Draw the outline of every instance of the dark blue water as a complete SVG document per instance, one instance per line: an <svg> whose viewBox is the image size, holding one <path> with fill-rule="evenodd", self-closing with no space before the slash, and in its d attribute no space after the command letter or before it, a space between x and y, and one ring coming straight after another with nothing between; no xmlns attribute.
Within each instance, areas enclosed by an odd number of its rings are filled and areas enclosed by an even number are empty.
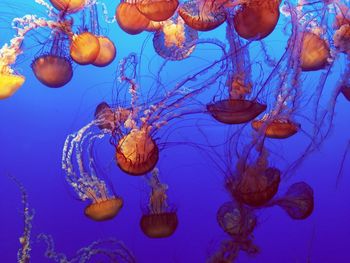
<svg viewBox="0 0 350 263"><path fill-rule="evenodd" d="M124 206L115 219L103 222L95 222L87 218L83 212L88 202L81 202L66 180L61 165L62 150L65 138L91 121L96 107L101 101L117 104L118 80L118 62L133 51L140 57L139 77L141 90L140 97L147 102L154 79L150 78L163 61L155 52L152 45L152 33L145 32L135 36L129 35L122 31L116 23L106 24L101 14L101 24L107 36L113 40L117 48L117 57L112 64L104 68L74 65L74 75L72 81L61 89L50 89L41 84L32 73L30 66L33 57L38 54L40 46L38 42L47 31L32 32L23 44L24 54L20 56L15 69L26 77L26 82L13 97L0 101L0 209L1 213L0 230L0 262L8 263L15 262L24 225L20 191L9 175L16 177L24 186L28 194L30 208L35 210L32 226L31 262L52 262L44 256L45 243L37 241L37 235L44 233L52 235L58 252L66 254L68 258L73 258L77 250L97 240L112 238L122 241L133 254L137 262L204 262L218 249L221 241L229 239L216 222L216 212L220 206L232 198L224 187L225 175L218 167L224 167L229 153L235 156L236 147L226 147L224 141L239 128L217 123L204 110L205 104L212 101L217 89L226 79L219 80L199 96L195 103L180 106L186 109L203 105L203 113L185 116L166 124L157 134L157 139L162 145L158 165L160 180L168 185L168 202L177 212L179 224L173 236L162 239L150 239L143 234L138 223L147 206L150 191L146 181L141 177L130 176L122 172L115 163L113 149L106 139L96 145L96 161L103 176L112 185L114 190L124 201ZM340 94L334 106L335 114L332 120L328 117L314 125L321 127L331 126L330 133L311 154L301 157L310 140L308 133L312 121L306 119L316 111L315 103L306 99L316 93L318 81L324 70L313 73L302 73L300 102L296 107L295 119L301 124L303 131L286 140L271 140L266 143L271 165L281 167L282 179L278 195L282 195L293 182L306 181L314 190L315 207L311 216L304 220L293 220L279 207L255 210L259 222L253 233L254 244L259 247L259 252L254 257L241 252L236 262L294 262L341 263L350 262L348 250L350 229L347 221L350 215L349 196L350 176L349 159L345 157L341 178L339 172L349 138L349 102ZM177 62L169 62L161 78L166 87L176 83L190 72L196 72L222 55L215 45L203 44L198 46L189 59ZM2 0L0 4L0 45L6 44L15 33L10 26L12 18L30 14L45 16L45 9L33 1L15 0ZM332 111L329 101L348 63L344 54L339 54L323 88L323 94L318 108L322 111ZM263 40L269 54L278 60L285 48L289 36L282 31L289 19L282 15L274 32ZM267 77L271 69L258 63L265 59L260 45L257 41L250 46L253 79L258 82ZM215 39L225 42L225 24L212 31L198 34L200 39ZM248 124L239 140L238 149L250 144L253 132ZM260 99L269 104L274 102L273 86ZM284 172L295 159L303 160L292 173L284 176ZM105 1L109 16L113 16L117 1ZM111 262L105 259L93 259L89 262ZM289 68L285 67L282 71L289 72Z"/></svg>

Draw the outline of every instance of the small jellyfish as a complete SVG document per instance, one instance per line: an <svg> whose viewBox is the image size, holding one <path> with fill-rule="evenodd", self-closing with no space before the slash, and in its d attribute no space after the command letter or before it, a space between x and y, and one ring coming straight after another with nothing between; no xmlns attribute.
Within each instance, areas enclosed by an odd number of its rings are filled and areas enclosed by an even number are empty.
<svg viewBox="0 0 350 263"><path fill-rule="evenodd" d="M194 42L198 39L198 35L197 31L190 28L186 25L181 17L176 18L167 20L168 21L163 22L161 29L157 31L154 35L153 41L153 45L156 52L162 57L166 59L173 60L181 60L189 57L196 47Z"/></svg>
<svg viewBox="0 0 350 263"><path fill-rule="evenodd" d="M157 168L152 171L151 176L146 176L148 183L151 188L151 193L148 207L147 212L143 214L140 221L140 225L141 229L145 235L151 238L165 238L173 235L177 228L178 224L177 212L170 208L167 203L167 196L166 192L168 188L168 186L160 182L159 177L159 172Z"/></svg>
<svg viewBox="0 0 350 263"><path fill-rule="evenodd" d="M318 35L314 33L310 32L304 32L302 38L302 43L300 57L301 60L300 65L303 71L314 71L322 69L328 64L328 60L330 57L330 49L328 43Z"/></svg>
<svg viewBox="0 0 350 263"><path fill-rule="evenodd" d="M178 12L188 26L196 30L201 31L208 31L212 30L216 28L226 21L226 14L225 10L222 5L216 3L216 1L200 0L189 0L180 5Z"/></svg>
<svg viewBox="0 0 350 263"><path fill-rule="evenodd" d="M299 182L291 185L283 196L273 201L272 203L277 205L287 212L289 216L293 219L300 220L308 218L312 214L314 207L314 195L313 190L307 183L303 182Z"/></svg>
<svg viewBox="0 0 350 263"><path fill-rule="evenodd" d="M279 8L281 0L253 0L249 1L245 1L240 5L233 18L234 26L239 36L246 39L251 40L259 40L264 38L268 36L275 28L278 22L280 13Z"/></svg>
<svg viewBox="0 0 350 263"><path fill-rule="evenodd" d="M100 52L100 43L98 38L94 34L87 32L82 32L84 33L77 34L72 37L72 42L70 48L70 55L73 60L77 63L81 65L85 65L93 63L97 58Z"/></svg>
<svg viewBox="0 0 350 263"><path fill-rule="evenodd" d="M0 72L0 100L5 99L10 97L23 85L25 81L25 77L21 75L13 73L8 72L2 73L4 72Z"/></svg>
<svg viewBox="0 0 350 263"><path fill-rule="evenodd" d="M51 4L57 9L65 13L75 13L79 11L85 7L87 0L50 0Z"/></svg>
<svg viewBox="0 0 350 263"><path fill-rule="evenodd" d="M266 137L270 138L279 139L285 139L290 137L297 133L300 129L301 125L287 118L278 118L270 120L268 120L267 115L264 116L266 117L259 120L255 120L251 122L252 127L255 131L259 131L260 129L264 129L264 133Z"/></svg>
<svg viewBox="0 0 350 263"><path fill-rule="evenodd" d="M235 199L247 205L254 207L262 206L266 204L274 197L278 190L280 182L281 173L277 168L269 167L268 160L268 152L263 146L256 147L258 151L257 159L251 163L247 163L247 154L250 154L250 145L246 149L247 152L242 155L238 161L236 170L232 175L227 178L226 187Z"/></svg>
<svg viewBox="0 0 350 263"><path fill-rule="evenodd" d="M125 0L120 2L120 3L117 7L115 16L118 23L122 30L129 34L133 35L138 34L147 29L148 25L149 25L150 21L146 16L141 13L137 7L137 1L133 0Z"/></svg>
<svg viewBox="0 0 350 263"><path fill-rule="evenodd" d="M140 12L149 19L149 20L158 22L167 20L168 19L174 14L179 4L178 0L141 0L137 2L137 7Z"/></svg>
<svg viewBox="0 0 350 263"><path fill-rule="evenodd" d="M72 187L82 201L89 200L92 202L84 209L84 214L89 218L96 221L101 221L113 219L119 212L123 205L123 201L121 198L110 192L105 182L99 178L96 172L96 165L92 153L92 149L95 139L102 139L107 133L94 133L92 129L95 126L99 124L98 121L92 121L77 132L68 136L64 145L62 157L62 167L66 174L66 180Z"/></svg>

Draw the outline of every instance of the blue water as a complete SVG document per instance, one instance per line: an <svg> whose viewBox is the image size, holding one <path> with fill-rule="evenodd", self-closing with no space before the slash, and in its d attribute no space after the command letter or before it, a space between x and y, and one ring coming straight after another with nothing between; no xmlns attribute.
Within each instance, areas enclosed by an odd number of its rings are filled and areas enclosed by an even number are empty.
<svg viewBox="0 0 350 263"><path fill-rule="evenodd" d="M169 186L168 195L169 203L177 209L179 224L174 236L164 239L150 239L143 234L139 226L139 220L147 204L149 191L146 181L141 177L128 176L115 165L113 149L105 142L98 145L98 161L99 165L113 185L114 190L124 199L124 207L114 220L103 222L95 222L85 217L83 211L88 202L81 202L65 180L65 174L61 167L61 159L63 144L68 134L75 132L92 120L96 105L102 101L115 102L118 61L132 52L142 54L141 71L144 76L161 64L161 60L154 51L152 44L152 33L146 32L136 36L129 35L122 31L116 23L108 24L101 19L105 32L114 42L117 48L117 56L114 62L106 68L74 65L74 77L70 83L59 89L50 89L41 84L34 76L29 65L39 48L34 33L25 41L23 54L16 65L16 69L27 78L24 86L12 97L0 102L0 209L1 213L0 230L0 262L8 263L16 262L16 254L20 246L19 239L23 231L23 211L20 192L8 175L16 177L26 188L29 198L29 206L36 211L33 220L31 262L53 262L44 257L45 245L36 241L36 236L41 233L52 234L57 251L73 257L77 250L96 240L112 237L122 241L134 255L137 262L204 262L219 246L221 241L229 238L216 223L216 213L221 204L231 199L224 187L224 176L212 159L214 149L225 155L224 147L208 147L204 149L194 145L210 141L213 145L224 141L228 133L235 129L216 122L206 113L183 117L180 121L171 122L164 128L170 130L170 137L162 140L165 146L160 155L159 168L161 181ZM288 178L282 179L279 194L283 194L291 183L305 181L314 189L315 205L313 214L304 221L291 220L284 211L277 207L257 210L258 224L254 232L254 243L260 248L260 252L252 258L241 251L237 262L286 262L345 263L350 262L349 246L350 186L350 159L346 157L341 178L336 187L338 172L349 138L349 103L341 94L336 101L331 133L314 153L308 156ZM46 15L43 8L27 0L2 0L0 4L0 45L8 42L14 32L10 27L10 19L28 14ZM213 61L222 54L216 47L202 45L196 49L189 61L170 62L163 78L164 83L173 83L187 72L198 70L206 61ZM309 140L305 133L301 132L287 140L268 142L272 165L284 167L298 156ZM281 32L288 18L281 16L276 30L263 41L271 55L278 57L284 50L287 36ZM320 107L326 110L328 100L346 64L344 55L340 55L324 87L325 94ZM313 94L320 73L302 73L303 91L307 95ZM201 39L214 38L225 41L225 25L213 31L199 34ZM252 62L262 56L259 44L251 44ZM303 101L304 108L299 110L300 115L311 113L315 110L314 104ZM217 83L201 96L202 101L211 102ZM111 18L118 1L105 1ZM146 92L152 80L144 77L140 87ZM249 130L242 142L248 144L253 131ZM302 127L309 124L301 117L297 118ZM330 121L326 119L320 126L328 125ZM253 71L253 79L260 73Z"/></svg>

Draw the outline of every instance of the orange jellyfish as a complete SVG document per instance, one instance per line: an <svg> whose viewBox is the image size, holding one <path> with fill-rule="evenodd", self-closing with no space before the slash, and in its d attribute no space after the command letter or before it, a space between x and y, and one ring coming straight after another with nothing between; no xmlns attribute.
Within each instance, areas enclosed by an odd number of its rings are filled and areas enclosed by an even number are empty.
<svg viewBox="0 0 350 263"><path fill-rule="evenodd" d="M299 131L301 126L297 123L289 119L278 118L278 119L267 120L267 118L262 118L264 119L256 120L252 121L251 125L254 130L259 131L260 129L264 129L264 133L266 137L270 138L279 139L283 139L291 137Z"/></svg>
<svg viewBox="0 0 350 263"><path fill-rule="evenodd" d="M92 121L77 132L68 136L64 145L62 157L62 167L66 174L66 180L72 187L82 201L90 200L90 204L85 207L84 214L91 219L97 221L103 221L113 219L119 212L123 205L123 200L110 191L105 182L96 174L94 159L92 155L92 148L96 139L102 139L107 133L100 133L94 134L92 130L94 126L98 125L98 121ZM87 149L84 151L84 146Z"/></svg>
<svg viewBox="0 0 350 263"><path fill-rule="evenodd" d="M195 42L198 38L198 34L197 31L190 28L186 25L181 17L176 18L167 20L168 21L163 22L161 29L156 32L153 39L153 45L156 52L162 57L166 59L173 60L181 60L189 57L195 48Z"/></svg>
<svg viewBox="0 0 350 263"><path fill-rule="evenodd" d="M318 35L314 33L310 32L304 32L302 38L302 42L300 58L301 60L300 65L303 71L312 71L319 70L325 68L328 63L328 59L330 58L330 49L328 43Z"/></svg>
<svg viewBox="0 0 350 263"><path fill-rule="evenodd" d="M137 7L137 3L133 0L123 0L125 1L121 1L116 10L116 19L121 29L128 33L133 35L138 34L147 29L148 25L149 25L150 21L145 15L141 13Z"/></svg>
<svg viewBox="0 0 350 263"><path fill-rule="evenodd" d="M72 37L72 42L70 48L70 55L75 62L81 65L85 65L93 63L97 58L100 52L100 43L98 38L94 34L87 32L82 32L84 33L77 34Z"/></svg>
<svg viewBox="0 0 350 263"><path fill-rule="evenodd" d="M150 20L160 22L160 21L164 21L171 17L175 12L179 4L178 0L139 0L137 3L137 7L140 12L146 17Z"/></svg>
<svg viewBox="0 0 350 263"><path fill-rule="evenodd" d="M176 211L171 210L167 203L167 197L166 192L169 186L162 184L159 180L159 173L158 169L154 169L150 176L146 177L147 180L151 188L151 193L147 212L143 214L140 221L140 225L141 229L145 235L151 238L165 238L170 236L174 234L178 225L178 220Z"/></svg>
<svg viewBox="0 0 350 263"><path fill-rule="evenodd" d="M280 182L281 173L277 168L269 167L268 160L268 152L263 145L258 147L258 143L255 145L258 155L256 160L248 164L248 157L251 152L251 147L250 145L246 148L244 154L239 159L237 163L236 170L232 175L228 176L226 183L226 187L235 199L249 206L258 207L266 204L274 197L278 190Z"/></svg>
<svg viewBox="0 0 350 263"><path fill-rule="evenodd" d="M247 98L252 91L252 84L250 78L250 72L251 72L248 48L243 46L241 41L235 32L232 22L231 23L232 14L229 13L229 17L227 20L227 25L226 36L231 48L229 51L230 55L228 59L230 62L230 68L228 76L227 84L229 92L229 98L214 102L207 105L208 112L219 122L227 124L239 124L248 122L255 118L266 110L266 105L260 103L255 99L248 100Z"/></svg>
<svg viewBox="0 0 350 263"><path fill-rule="evenodd" d="M272 203L279 206L288 213L289 216L293 219L300 220L308 218L312 214L314 207L314 195L313 190L307 183L303 182L298 182L290 186L285 194L281 197L276 199Z"/></svg>
<svg viewBox="0 0 350 263"><path fill-rule="evenodd" d="M251 40L258 40L267 37L275 28L279 19L280 12L279 11L280 0L253 0L249 1L243 1L239 8L236 12L233 18L234 26L239 36L246 39Z"/></svg>
<svg viewBox="0 0 350 263"><path fill-rule="evenodd" d="M0 71L0 99L5 99L10 97L23 85L25 81L25 77L21 75L19 75L15 73L5 72L7 71L3 72Z"/></svg>
<svg viewBox="0 0 350 263"><path fill-rule="evenodd" d="M187 1L180 5L178 12L188 26L196 30L201 31L208 31L212 30L216 28L226 21L226 14L225 10L221 4L222 1L218 1L218 2L210 0L211 1L205 0L191 0Z"/></svg>
<svg viewBox="0 0 350 263"><path fill-rule="evenodd" d="M73 73L72 65L70 59L65 55L67 51L63 48L66 41L65 37L60 32L54 32L54 39L49 53L41 55L34 60L31 65L33 71L37 79L43 84L49 87L56 88L62 87L68 83L72 79Z"/></svg>
<svg viewBox="0 0 350 263"><path fill-rule="evenodd" d="M51 4L57 9L65 13L75 13L79 11L85 7L87 0L50 0Z"/></svg>

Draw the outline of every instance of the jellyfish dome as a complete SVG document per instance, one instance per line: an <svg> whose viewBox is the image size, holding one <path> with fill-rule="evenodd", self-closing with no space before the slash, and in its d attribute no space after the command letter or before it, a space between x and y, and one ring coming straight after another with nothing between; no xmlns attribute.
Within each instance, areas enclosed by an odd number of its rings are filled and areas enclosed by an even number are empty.
<svg viewBox="0 0 350 263"><path fill-rule="evenodd" d="M194 42L198 39L198 35L197 31L192 29L186 25L181 17L176 18L178 19L170 19L164 22L162 26L161 30L156 31L153 40L153 45L156 52L162 57L166 59L173 60L181 60L189 57L194 50L195 46Z"/></svg>
<svg viewBox="0 0 350 263"><path fill-rule="evenodd" d="M221 5L216 5L215 1L209 0L211 1L203 0L191 0L183 3L180 7L178 11L179 15L181 16L187 25L196 30L201 31L208 31L212 30L216 28L225 22L226 18L226 13L224 9Z"/></svg>
<svg viewBox="0 0 350 263"><path fill-rule="evenodd" d="M234 201L224 203L217 212L217 221L222 229L228 234L233 237L239 238L240 239L244 239L248 237L254 230L257 223L257 219L255 215L252 210L240 204L236 200L232 200Z"/></svg>
<svg viewBox="0 0 350 263"><path fill-rule="evenodd" d="M116 197L98 202L92 203L85 208L84 213L86 216L95 221L103 221L112 219L118 214L120 210L123 206L123 200L120 198L114 198Z"/></svg>
<svg viewBox="0 0 350 263"><path fill-rule="evenodd" d="M137 7L140 12L145 16L152 21L158 21L156 22L164 21L171 17L173 15L177 8L179 4L178 0L142 0L137 3Z"/></svg>
<svg viewBox="0 0 350 263"><path fill-rule="evenodd" d="M274 197L278 190L280 182L280 172L278 169L270 167L265 169L258 164L246 167L242 175L238 176L232 182L228 181L228 187L234 198L241 202L250 206L256 207L264 205Z"/></svg>
<svg viewBox="0 0 350 263"><path fill-rule="evenodd" d="M258 40L267 37L275 28L279 19L280 12L279 11L280 0L252 0L250 1L245 1L239 8L235 14L233 20L235 29L240 37L250 40Z"/></svg>
<svg viewBox="0 0 350 263"><path fill-rule="evenodd" d="M25 81L25 77L23 76L11 73L0 73L0 99L5 99L10 97L23 85Z"/></svg>
<svg viewBox="0 0 350 263"><path fill-rule="evenodd" d="M240 124L248 122L252 120L265 111L267 106L256 101L245 100L239 99L227 99L225 100L221 100L207 105L207 109L210 114L218 121L222 123L229 124Z"/></svg>
<svg viewBox="0 0 350 263"><path fill-rule="evenodd" d="M322 69L328 64L328 60L330 57L330 49L328 44L326 41L316 34L311 32L304 32L302 40L302 44L300 58L301 67L303 71L314 71Z"/></svg>
<svg viewBox="0 0 350 263"><path fill-rule="evenodd" d="M70 54L73 60L77 63L81 65L85 65L93 63L97 58L100 52L100 44L99 40L95 35L88 32L83 32L83 33L76 35L73 36L73 38L70 49Z"/></svg>
<svg viewBox="0 0 350 263"><path fill-rule="evenodd" d="M123 30L127 33L133 35L138 34L145 30L148 26L150 22L150 21L146 16L141 13L137 7L137 4L132 0L126 0L128 1L124 1L119 4L116 10L116 19L118 23L122 30Z"/></svg>
<svg viewBox="0 0 350 263"><path fill-rule="evenodd" d="M177 214L176 212L164 212L166 213L154 214L147 214L143 215L140 221L140 226L142 230L145 235L151 238L165 238L171 236L175 231L178 225L178 221Z"/></svg>
<svg viewBox="0 0 350 263"><path fill-rule="evenodd" d="M252 127L255 131L259 131L260 129L264 129L264 133L266 137L270 138L279 139L283 139L288 138L292 136L297 133L300 129L300 124L294 122L288 119L283 119L275 118L277 119L269 120L264 120L266 119L259 120L255 120L251 122Z"/></svg>
<svg viewBox="0 0 350 263"><path fill-rule="evenodd" d="M155 142L149 134L145 129L134 129L122 138L120 140L116 148L116 160L119 167L125 172L131 175L142 175L147 173L151 171L156 165L158 161L159 157L159 151L158 147Z"/></svg>
<svg viewBox="0 0 350 263"><path fill-rule="evenodd" d="M276 201L276 204L286 211L292 219L300 220L305 219L311 215L313 211L314 207L314 195L313 190L307 183L303 182L299 182L290 186L284 196Z"/></svg>
<svg viewBox="0 0 350 263"><path fill-rule="evenodd" d="M117 53L116 48L114 44L108 37L102 36L98 36L97 38L99 42L99 52L96 58L92 63L95 66L100 67L104 67L112 63L115 58Z"/></svg>
<svg viewBox="0 0 350 263"><path fill-rule="evenodd" d="M85 7L87 0L50 0L51 4L57 9L60 11L68 13L75 13L79 11Z"/></svg>
<svg viewBox="0 0 350 263"><path fill-rule="evenodd" d="M33 71L36 77L40 82L49 87L56 88L62 87L68 83L72 79L73 73L72 65L70 60L65 57L50 54L46 54L39 57L35 59L31 65Z"/></svg>

